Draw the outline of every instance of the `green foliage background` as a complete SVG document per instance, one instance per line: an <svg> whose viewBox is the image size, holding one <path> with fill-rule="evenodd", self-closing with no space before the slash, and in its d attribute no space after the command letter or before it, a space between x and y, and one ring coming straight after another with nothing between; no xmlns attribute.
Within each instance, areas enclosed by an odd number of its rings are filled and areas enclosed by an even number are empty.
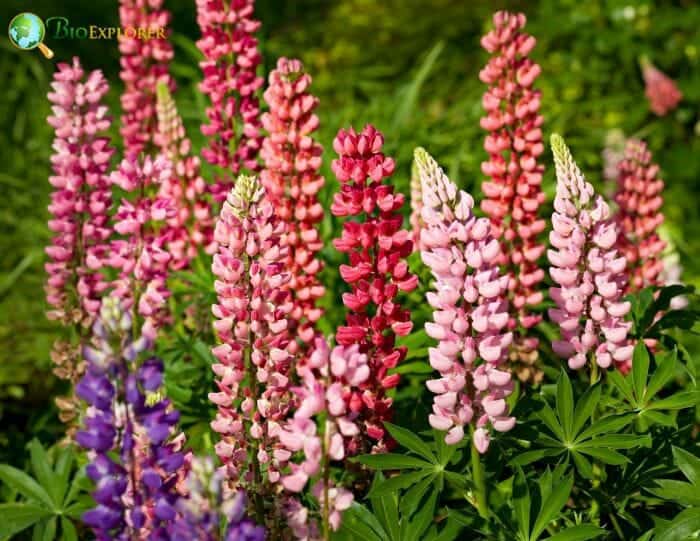
<svg viewBox="0 0 700 541"><path fill-rule="evenodd" d="M700 212L696 198L700 192L700 69L700 5L693 1L556 0L496 2L485 0L258 0L257 15L263 22L261 42L267 72L281 55L301 58L314 78L313 90L321 99L319 113L322 123L319 137L326 150L324 169L328 180L322 196L328 204L337 185L330 174L331 140L339 127L372 122L386 134L386 152L397 157L396 187L407 194L412 148L422 144L447 168L452 179L479 198L480 164L483 159L480 98L484 88L477 75L487 58L478 41L490 25L490 15L496 8L522 9L529 18L527 30L539 39L533 57L544 68L537 85L542 89L546 138L553 131L563 134L588 178L607 194L613 187L601 184L601 152L607 132L615 128L647 138L667 181L664 231L681 254L685 281L700 286ZM51 131L44 120L50 110L46 97L54 65L36 52L20 52L0 37L0 191L0 457L0 462L20 462L31 432L48 443L60 433L52 398L60 389L50 370L49 347L58 330L44 318L43 268L49 186ZM196 88L200 79L194 1L165 0L174 15L175 59L171 68L178 81L177 103L197 147L203 141L198 129L205 103ZM16 13L29 10L45 18L55 15L67 16L75 26L118 25L117 0L31 0L5 0L0 8L0 21L5 26ZM116 41L52 40L48 35L46 43L56 51L56 62L79 55L87 69L101 68L113 84L108 100L116 122L119 116L118 55ZM666 118L656 118L648 109L637 59L644 54L677 82L685 97L680 107ZM339 258L328 242L337 234L338 224L328 216L322 229L329 246L322 252L328 263L324 278L328 287L326 329L332 329L342 313L337 309L341 288L336 270ZM554 177L549 153L545 186L551 198Z"/></svg>

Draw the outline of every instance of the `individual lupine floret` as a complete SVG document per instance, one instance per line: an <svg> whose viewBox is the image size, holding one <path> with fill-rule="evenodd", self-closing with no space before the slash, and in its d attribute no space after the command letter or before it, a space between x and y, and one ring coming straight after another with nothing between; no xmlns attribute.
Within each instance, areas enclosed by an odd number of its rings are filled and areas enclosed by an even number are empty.
<svg viewBox="0 0 700 541"><path fill-rule="evenodd" d="M651 154L644 142L631 138L627 143L624 158L618 165L618 190L615 196L619 211L615 217L619 227L618 248L627 259L627 270L630 277L627 292L634 292L651 285L661 285L662 281L660 277L664 264L661 256L667 244L659 237L658 230L665 218L660 210L663 203L662 191L665 183L658 178L659 166L653 163Z"/></svg>
<svg viewBox="0 0 700 541"><path fill-rule="evenodd" d="M101 295L109 286L101 271L107 257L111 229L108 215L112 202L111 190L107 172L114 151L104 134L111 124L103 99L109 87L100 71L91 71L86 77L79 60L76 56L71 63L60 63L51 84L52 89L48 96L52 104L52 113L47 120L55 131L51 161L53 173L48 179L54 190L51 195L49 228L54 235L46 250L49 260L45 266L48 276L45 288L47 302L50 306L47 317L75 327L77 336L83 336L99 311ZM80 345L70 341L56 340L51 352L55 374L74 383L81 377L83 365L80 355ZM61 420L68 422L75 418L75 396L57 397Z"/></svg>
<svg viewBox="0 0 700 541"><path fill-rule="evenodd" d="M490 442L490 428L500 432L511 430L516 419L508 415L508 407L505 400L513 391L511 375L504 367L513 336L507 329L509 320L507 294L508 276L500 274L498 266L500 247L498 240L493 236L488 218L476 218L473 213L474 199L449 180L437 163L421 148L415 150L415 160L421 180L423 197L421 241L423 262L429 267L435 279L434 291L427 293L428 303L434 308L433 321L425 324L427 334L438 341L438 346L428 349L431 366L440 372L441 378L427 381L427 387L436 394L429 422L435 428L446 432L445 441L449 444L458 444L465 436L465 426L472 426L473 444L480 453L486 452Z"/></svg>
<svg viewBox="0 0 700 541"><path fill-rule="evenodd" d="M303 356L314 342L316 323L323 313L316 301L323 296L325 290L318 277L323 265L317 253L323 248L317 225L323 218L323 209L318 200L318 193L325 181L320 174L322 147L312 137L320 122L314 111L318 104L318 99L308 92L311 80L300 61L279 58L276 69L269 74L269 86L263 95L270 111L262 116L262 124L268 134L263 141L261 153L265 166L260 176L268 197L274 206L276 213L286 226L284 241L289 250L285 264L291 277L286 287L290 290L294 304L290 317L290 353Z"/></svg>
<svg viewBox="0 0 700 541"><path fill-rule="evenodd" d="M413 250L409 232L401 229L403 218L399 212L404 202L403 194L394 194L393 186L382 184L382 180L390 176L395 168L394 160L382 154L383 136L372 126L368 125L358 134L352 129L339 131L332 145L339 156L332 164L332 168L341 185L340 192L335 194L331 212L336 217L359 216L363 221L344 221L342 237L334 240L334 246L341 252L349 254L349 265L340 265L341 278L350 285L351 291L343 294L343 303L349 309L345 325L337 328L336 342L342 346L359 345L360 352L367 355L370 372L368 380L352 389L345 397L350 411L358 414L361 433L348 444L348 453L353 454L372 450L380 451L386 448L384 421L390 420L392 412L392 399L385 394L399 383L399 374L389 374L406 356L406 347L396 347L395 337L409 335L412 325L410 314L396 299L399 291L410 292L417 286L417 278L409 272L406 260Z"/></svg>
<svg viewBox="0 0 700 541"><path fill-rule="evenodd" d="M645 83L645 94L649 102L650 108L657 116L664 116L675 109L683 98L682 94L674 81L656 67L646 58L641 61L643 79Z"/></svg>
<svg viewBox="0 0 700 541"><path fill-rule="evenodd" d="M202 246L207 253L211 253L216 249L213 240L213 218L211 214L211 205L207 198L208 186L200 174L200 161L199 156L192 154L191 142L186 135L182 120L177 110L175 102L165 83L159 83L157 87L157 106L158 128L155 140L163 155L169 159L172 165L172 175L160 185L159 193L161 197L171 200L175 207L174 216L167 221L167 246L172 258L171 267L176 270L187 267L192 259L196 257L198 248Z"/></svg>
<svg viewBox="0 0 700 541"><path fill-rule="evenodd" d="M99 318L93 325L92 345L85 347L83 353L88 365L87 371L76 388L77 394L89 405L82 430L77 433L76 441L89 452L90 462L87 467L87 475L95 484L93 495L96 506L83 515L83 521L92 528L98 540L121 539L167 539L167 526L176 516L175 504L180 496L177 490L178 473L185 461L179 442L171 439L180 415L160 393L163 382L163 362L153 357L143 360L153 343L145 337L132 338L132 318L114 297L104 299Z"/></svg>
<svg viewBox="0 0 700 541"><path fill-rule="evenodd" d="M489 132L483 145L490 157L482 164L482 172L489 177L481 185L486 198L481 203L482 210L490 217L494 235L501 244L500 263L510 279L509 292L511 314L510 329L516 331L512 356L516 366L523 363L531 368L537 358L537 339L526 335L527 330L541 321L541 315L533 312L532 308L544 300L541 285L545 273L538 263L546 248L537 238L545 229L545 220L538 216L538 211L545 198L541 186L544 167L538 160L544 150L541 127L544 119L539 113L541 92L532 86L542 69L528 57L536 43L535 38L521 31L527 22L524 14L499 11L493 17L495 28L482 38L481 44L492 56L479 76L489 87L481 101L487 114L481 120L481 127Z"/></svg>
<svg viewBox="0 0 700 541"><path fill-rule="evenodd" d="M626 284L625 275L626 259L615 248L618 236L617 226L611 218L609 207L602 197L596 195L592 186L588 183L575 163L568 148L561 137L554 134L551 140L556 170L557 183L552 220L553 230L550 234L552 249L548 251L551 278L559 286L550 288L550 294L558 308L549 310L550 319L561 329L561 339L552 343L555 353L567 360L570 368L579 369L586 365L590 354L594 355L596 364L604 369L614 364L624 369L629 366L633 348L627 338L631 323L623 321L630 308L630 303L621 300Z"/></svg>
<svg viewBox="0 0 700 541"><path fill-rule="evenodd" d="M299 520L303 512L301 502L288 502L286 507L289 525L298 539L328 539L330 530L336 531L340 527L341 513L350 506L353 500L352 493L340 486L335 485L330 476L331 461L343 461L346 456L345 441L358 435L361 431L356 422L357 414L350 411L343 397L355 387L367 381L370 373L366 355L359 352L359 345L337 346L331 351L325 339L317 337L311 354L307 362L297 367L297 373L303 385L292 388L297 400L297 406L292 419L283 426L279 435L280 441L289 453L290 473L282 477L281 483L289 491L296 494L302 491L310 479L316 479L312 492L319 502L320 510L320 527L316 519ZM301 461L294 461L294 454L301 454ZM307 518L311 513L306 509Z"/></svg>
<svg viewBox="0 0 700 541"><path fill-rule="evenodd" d="M210 98L210 105L206 110L208 122L201 127L202 133L209 138L209 145L200 152L207 162L220 167L223 171L213 187L215 197L220 201L225 200L232 185L231 173L238 174L243 169L259 171L258 155L262 141L259 101L256 94L265 81L255 73L262 60L255 35L261 23L253 18L255 0L196 0L197 21L203 37L196 44L205 58L200 64L204 77L199 89Z"/></svg>
<svg viewBox="0 0 700 541"><path fill-rule="evenodd" d="M159 196L160 185L172 176L171 163L161 155L153 159L149 156L139 161L132 155L122 161L118 169L110 175L111 182L126 192L133 194L133 200L123 199L114 217L114 230L124 238L112 241L110 265L119 270L119 276L114 282L114 294L124 299L127 309L135 305L136 311L143 319L143 333L150 339L154 339L158 329L168 322L167 300L170 296L167 281L171 256L167 249L167 236L159 224L172 218L175 211L171 200Z"/></svg>
<svg viewBox="0 0 700 541"><path fill-rule="evenodd" d="M218 392L208 395L219 408L211 427L222 436L215 447L231 487L245 489L252 500L258 522L263 523L265 504L272 505L278 492L274 488L280 477L285 455L279 448L278 436L281 423L287 418L291 399L289 383L292 358L287 351L287 323L291 305L289 292L284 288L289 276L284 270L287 248L280 242L285 226L275 215L272 204L264 198L264 190L258 178L243 175L238 178L223 207L215 229L215 239L219 247L212 264L218 301L211 309L216 319L214 326L221 343L212 350L217 361L212 367L217 377ZM276 520L273 514L267 514L270 521Z"/></svg>
<svg viewBox="0 0 700 541"><path fill-rule="evenodd" d="M137 155L143 151L151 151L155 149L155 138L157 131L156 102L156 86L159 82L174 90L175 84L169 73L169 64L173 57L173 48L168 38L170 33L168 26L171 16L170 12L163 8L163 0L120 0L119 14L122 28L133 28L136 32L123 32L119 39L120 63L120 76L124 84L124 91L120 97L123 113L121 119L120 133L124 141L125 154L133 154ZM138 35L147 32L148 36Z"/></svg>

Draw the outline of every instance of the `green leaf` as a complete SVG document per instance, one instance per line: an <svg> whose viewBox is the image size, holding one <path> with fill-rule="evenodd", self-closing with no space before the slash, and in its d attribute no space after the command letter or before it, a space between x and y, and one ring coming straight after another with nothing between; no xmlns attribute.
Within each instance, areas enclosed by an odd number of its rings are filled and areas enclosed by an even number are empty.
<svg viewBox="0 0 700 541"><path fill-rule="evenodd" d="M0 480L23 495L28 499L43 503L51 509L55 511L55 507L48 493L32 478L22 471L7 465L0 465Z"/></svg>
<svg viewBox="0 0 700 541"><path fill-rule="evenodd" d="M375 515L392 541L400 541L399 536L400 532L398 510L397 494L391 494L387 496L371 496L370 500L372 504L372 509ZM381 478L381 473L377 473L373 482L373 486L379 483Z"/></svg>
<svg viewBox="0 0 700 541"><path fill-rule="evenodd" d="M406 473L404 473L377 483L373 484L368 496L372 497L377 496L386 496L401 489L405 489L413 485L423 479L425 476L430 475L430 472L426 470L422 470Z"/></svg>
<svg viewBox="0 0 700 541"><path fill-rule="evenodd" d="M569 475L559 482L554 483L551 494L543 501L541 508L534 525L530 538L532 540L538 539L540 535L551 521L558 515L561 508L565 505L571 491L573 484L573 476Z"/></svg>
<svg viewBox="0 0 700 541"><path fill-rule="evenodd" d="M640 340L635 346L633 354L632 365L632 377L634 388L634 392L638 402L641 402L644 398L645 394L645 390L650 362L649 354L646 346L644 342Z"/></svg>
<svg viewBox="0 0 700 541"><path fill-rule="evenodd" d="M607 533L607 531L592 524L581 524L566 529L546 539L546 541L584 541L596 538Z"/></svg>
<svg viewBox="0 0 700 541"><path fill-rule="evenodd" d="M682 295L690 294L694 292L695 287L679 284L675 284L661 288L654 303L654 308L653 312L656 313L667 311L673 298Z"/></svg>
<svg viewBox="0 0 700 541"><path fill-rule="evenodd" d="M601 385L598 383L588 389L577 403L574 414L574 423L572 433L574 436L578 434L589 419L594 411L600 400L601 394Z"/></svg>
<svg viewBox="0 0 700 541"><path fill-rule="evenodd" d="M430 448L419 436L404 428L387 422L385 422L384 425L393 438L404 447L421 456L432 463L436 464L437 460L434 454Z"/></svg>
<svg viewBox="0 0 700 541"><path fill-rule="evenodd" d="M657 486L652 488L648 488L649 492L663 499L667 500L676 501L686 506L691 506L700 507L700 492L697 487L689 483L681 481L665 479L655 480Z"/></svg>
<svg viewBox="0 0 700 541"><path fill-rule="evenodd" d="M576 451L572 451L571 455L576 466L580 474L587 479L593 479L594 473L590 461L584 456L580 453Z"/></svg>
<svg viewBox="0 0 700 541"><path fill-rule="evenodd" d="M556 408L558 417L564 432L565 441L570 441L573 436L573 431L574 415L573 411L574 407L572 386L569 378L565 371L562 370L557 382Z"/></svg>
<svg viewBox="0 0 700 541"><path fill-rule="evenodd" d="M530 513L531 501L528 484L522 469L518 466L513 482L513 504L517 526L521 539L525 540L529 539L530 525Z"/></svg>
<svg viewBox="0 0 700 541"><path fill-rule="evenodd" d="M615 465L622 465L630 461L625 456L611 449L601 448L592 448L586 449L579 447L576 449L580 452L598 459L608 464Z"/></svg>
<svg viewBox="0 0 700 541"><path fill-rule="evenodd" d="M564 452L564 448L557 448L555 449L540 449L524 452L511 459L510 464L516 466L524 466L532 463L547 457L551 457L556 456Z"/></svg>
<svg viewBox="0 0 700 541"><path fill-rule="evenodd" d="M60 480L56 475L49 464L48 455L38 440L36 438L31 441L29 445L31 464L36 478L49 495L54 506L60 506L63 493Z"/></svg>
<svg viewBox="0 0 700 541"><path fill-rule="evenodd" d="M649 400L655 396L664 386L674 374L677 363L677 350L675 349L667 355L656 357L656 369L650 379L647 389L646 399Z"/></svg>
<svg viewBox="0 0 700 541"><path fill-rule="evenodd" d="M634 416L633 414L622 414L620 415L609 415L597 421L578 435L576 441L580 442L599 435L607 433L613 433L628 425L633 420Z"/></svg>
<svg viewBox="0 0 700 541"><path fill-rule="evenodd" d="M647 447L651 445L651 438L649 434L606 434L581 443L576 446L577 450L596 448L628 449L640 446L645 446Z"/></svg>
<svg viewBox="0 0 700 541"><path fill-rule="evenodd" d="M629 379L624 377L617 371L614 370L607 372L607 378L620 392L627 401L629 403L633 405L637 405Z"/></svg>
<svg viewBox="0 0 700 541"><path fill-rule="evenodd" d="M418 541L423 539L423 534L430 525L433 520L435 513L435 506L438 494L437 491L433 490L428 497L427 502L421 506L420 510L416 514L410 525L410 534L407 540L414 541Z"/></svg>
<svg viewBox="0 0 700 541"><path fill-rule="evenodd" d="M651 424L659 424L663 426L676 427L676 421L674 417L657 411L645 410L640 413L640 417L645 419Z"/></svg>
<svg viewBox="0 0 700 541"><path fill-rule="evenodd" d="M62 490L59 495L58 502L63 503L68 489L70 476L72 469L75 450L72 444L59 449L54 468L57 478Z"/></svg>
<svg viewBox="0 0 700 541"><path fill-rule="evenodd" d="M61 524L62 534L61 541L78 541L78 537L76 529L71 520L64 516L61 516Z"/></svg>
<svg viewBox="0 0 700 541"><path fill-rule="evenodd" d="M353 535L352 539L360 539L370 541L390 541L388 536L375 516L365 507L357 502L353 502L352 506L344 512L341 530L350 531Z"/></svg>
<svg viewBox="0 0 700 541"><path fill-rule="evenodd" d="M683 449L674 446L672 450L674 458L674 462L679 468L690 482L700 486L700 458L699 458Z"/></svg>
<svg viewBox="0 0 700 541"><path fill-rule="evenodd" d="M692 407L700 403L700 391L685 391L674 394L670 397L650 403L647 407L648 409L657 410L674 410Z"/></svg>
<svg viewBox="0 0 700 541"><path fill-rule="evenodd" d="M652 305L654 300L653 295L652 288L646 288L640 291L636 297L632 299L635 304L635 319L638 323L638 327L637 332L640 333L646 330L653 320L656 313Z"/></svg>
<svg viewBox="0 0 700 541"><path fill-rule="evenodd" d="M542 407L536 414L554 434L562 441L566 439L564 433L564 431L554 412L548 404L544 400L541 401Z"/></svg>
<svg viewBox="0 0 700 541"><path fill-rule="evenodd" d="M0 539L8 538L28 528L41 520L51 516L52 512L47 509L34 504L22 503L5 503L0 505L0 517L3 517L0 521Z"/></svg>
<svg viewBox="0 0 700 541"><path fill-rule="evenodd" d="M57 517L55 516L49 519L43 532L43 536L42 541L55 541L55 537L57 526Z"/></svg>
<svg viewBox="0 0 700 541"><path fill-rule="evenodd" d="M369 454L357 456L355 460L371 468L379 470L411 468L428 469L435 469L434 465L421 459L394 453L386 453L388 454L376 455Z"/></svg>
<svg viewBox="0 0 700 541"><path fill-rule="evenodd" d="M655 539L655 541L683 541L688 539L700 530L700 508L692 508L682 512L672 521L670 525L661 532Z"/></svg>
<svg viewBox="0 0 700 541"><path fill-rule="evenodd" d="M434 475L430 475L409 489L402 497L399 505L402 515L409 517L413 514L420 504L421 500L432 484L436 476Z"/></svg>

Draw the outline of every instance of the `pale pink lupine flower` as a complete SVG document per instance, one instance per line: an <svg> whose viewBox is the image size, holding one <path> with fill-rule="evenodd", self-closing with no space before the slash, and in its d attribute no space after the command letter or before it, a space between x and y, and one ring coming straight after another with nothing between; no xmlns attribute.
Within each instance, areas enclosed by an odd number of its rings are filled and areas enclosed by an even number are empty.
<svg viewBox="0 0 700 541"><path fill-rule="evenodd" d="M509 416L506 399L513 391L511 375L504 367L513 333L507 331L509 315L506 295L509 277L499 273L498 264L500 249L498 240L494 238L488 218L476 218L473 213L474 202L471 196L457 188L427 152L420 148L415 150L415 159L422 184L423 202L422 217L424 224L421 234L423 262L430 268L435 280L434 291L427 293L428 303L434 308L433 321L425 324L427 334L438 341L438 346L429 349L430 364L442 377L427 381L428 388L436 394L429 422L436 429L446 431L445 441L449 444L459 443L465 436L465 425L474 427L473 444L481 454L488 450L490 429L502 432L514 427L515 419Z"/></svg>
<svg viewBox="0 0 700 541"><path fill-rule="evenodd" d="M682 94L674 81L662 72L647 60L642 60L642 73L645 83L645 94L649 102L650 108L657 116L664 116L675 109L683 98Z"/></svg>
<svg viewBox="0 0 700 541"><path fill-rule="evenodd" d="M270 109L262 117L263 127L268 133L263 141L261 153L265 166L259 176L278 215L287 227L283 239L288 248L288 255L284 265L292 277L286 286L291 293L294 306L290 316L290 353L303 357L314 342L316 323L323 313L316 301L326 292L318 277L323 266L318 254L323 244L317 227L323 218L323 208L318 199L318 194L324 183L324 178L320 174L322 146L311 137L320 124L315 111L319 100L308 92L312 78L306 73L300 61L280 58L275 69L269 74L269 86L263 95Z"/></svg>
<svg viewBox="0 0 700 541"><path fill-rule="evenodd" d="M203 247L207 253L213 253L216 248L213 238L213 218L211 214L211 202L207 199L208 187L200 172L200 157L193 154L190 140L186 135L182 120L178 113L174 99L164 83L159 83L157 89L157 104L158 130L155 136L155 140L161 151L172 163L172 176L160 184L160 196L171 200L175 208L174 216L167 221L167 247L172 256L172 268L178 270L187 267L192 259L196 257L198 247Z"/></svg>
<svg viewBox="0 0 700 541"><path fill-rule="evenodd" d="M659 236L658 231L665 218L661 210L663 203L662 192L665 184L658 176L659 166L652 162L652 157L645 142L631 138L627 143L623 160L618 164L618 189L614 199L618 205L618 211L615 217L619 227L618 248L626 257L629 277L627 292L634 292L651 285L662 285L660 276L664 266L661 256L667 244Z"/></svg>
<svg viewBox="0 0 700 541"><path fill-rule="evenodd" d="M212 366L219 391L209 395L209 399L219 408L211 427L222 436L214 448L224 464L224 472L234 488L247 489L254 504L262 498L275 498L278 493L276 487L290 454L279 442L281 425L288 417L293 397L289 389L292 358L287 351L287 321L291 306L289 292L283 288L290 277L283 265L287 248L280 242L285 226L275 215L272 204L264 198L264 190L258 178L240 175L224 204L215 229L215 240L219 246L212 265L218 302L211 307L216 320L214 326L221 343L212 350L217 362Z"/></svg>
<svg viewBox="0 0 700 541"><path fill-rule="evenodd" d="M155 339L158 329L169 321L167 301L171 294L167 286L171 256L166 247L167 239L161 229L161 223L171 219L175 210L170 200L159 196L160 185L172 176L171 163L160 154L154 159L147 155L142 161L131 155L120 163L119 168L110 175L111 182L126 192L132 194L132 199L123 199L114 217L114 230L124 238L112 240L109 265L119 270L119 275L114 284L114 295L122 299L123 306L127 309L135 305L136 311L143 319L142 334L149 339Z"/></svg>
<svg viewBox="0 0 700 541"><path fill-rule="evenodd" d="M553 249L548 251L551 278L559 286L550 288L551 297L557 305L557 309L550 309L549 316L561 331L561 339L552 343L555 353L568 360L569 368L579 369L586 365L589 355L593 355L598 366L607 368L614 364L625 370L629 366L633 348L627 337L631 323L625 322L623 317L630 311L630 303L621 300L625 289L625 257L615 249L618 235L617 226L611 218L609 207L586 180L575 163L563 139L554 133L551 142L556 168L557 184L550 240Z"/></svg>
<svg viewBox="0 0 700 541"><path fill-rule="evenodd" d="M176 85L169 73L169 64L173 57L173 50L168 38L170 31L168 27L171 16L170 12L163 8L163 0L120 0L119 14L121 27L125 29L130 27L137 30L135 37L131 32L122 32L119 40L120 62L120 75L125 87L120 99L123 111L120 130L124 142L125 154L138 154L144 150L150 151L155 149L154 138L157 131L156 104L156 86L158 82L165 83L172 92ZM147 37L138 35L139 28L151 33Z"/></svg>
<svg viewBox="0 0 700 541"><path fill-rule="evenodd" d="M206 110L208 122L201 126L202 133L209 138L208 146L202 149L201 154L206 161L221 168L223 172L212 188L218 201L225 200L232 184L231 174L237 175L243 169L253 172L259 170L258 155L262 141L259 101L256 94L263 84L263 78L255 74L262 59L255 34L261 23L253 18L255 0L196 0L197 20L202 36L197 42L197 46L204 55L204 59L200 64L204 77L199 89L209 97L211 104Z"/></svg>

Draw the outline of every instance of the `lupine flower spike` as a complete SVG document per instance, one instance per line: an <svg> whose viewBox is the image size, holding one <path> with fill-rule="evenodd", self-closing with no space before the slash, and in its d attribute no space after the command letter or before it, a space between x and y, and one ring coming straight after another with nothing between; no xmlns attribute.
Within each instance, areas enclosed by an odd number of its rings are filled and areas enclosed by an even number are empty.
<svg viewBox="0 0 700 541"><path fill-rule="evenodd" d="M584 178L562 138L554 133L551 140L556 170L557 183L550 241L553 248L548 253L550 276L558 286L550 288L550 295L558 307L549 311L550 318L561 330L561 339L552 343L555 353L567 360L570 368L579 369L585 366L590 359L603 369L616 365L625 370L630 366L633 347L627 339L630 324L623 319L630 309L630 303L621 299L626 285L625 275L626 259L615 248L618 236L618 229L603 198L596 195L592 186Z"/></svg>
<svg viewBox="0 0 700 541"><path fill-rule="evenodd" d="M664 265L661 257L666 245L657 232L665 218L660 210L663 204L662 191L665 183L658 178L659 166L651 161L651 154L644 142L632 139L627 143L623 160L619 163L618 190L615 199L618 205L617 221L619 229L618 248L626 257L630 279L627 292L634 292L651 285L662 285L661 275Z"/></svg>
<svg viewBox="0 0 700 541"><path fill-rule="evenodd" d="M150 339L154 339L158 329L170 320L165 303L170 296L167 281L171 256L166 247L168 238L159 223L174 219L175 210L172 201L159 195L160 186L172 177L171 163L161 155L152 160L150 155L139 161L132 155L122 161L118 169L111 174L110 180L126 192L134 194L133 200L123 199L116 212L114 230L124 238L112 241L110 265L119 270L119 276L114 283L116 295L125 300L126 309L135 306L135 313L141 316L143 327L142 332Z"/></svg>
<svg viewBox="0 0 700 541"><path fill-rule="evenodd" d="M513 336L508 330L508 312L507 289L509 278L499 272L498 263L500 252L499 242L492 234L492 228L488 218L476 218L473 213L474 199L449 180L431 156L421 148L415 150L415 161L421 179L423 198L421 242L423 262L429 267L435 279L434 291L427 293L428 304L434 309L433 322L426 323L426 333L438 341L438 345L429 349L430 364L439 372L441 377L427 382L428 388L436 394L429 423L438 430L447 431L445 442L457 445L465 436L465 427L472 426L474 445L480 454L486 452L489 446L491 429L501 432L511 430L516 420L509 415L505 399L513 392L511 374L504 368Z"/></svg>
<svg viewBox="0 0 700 541"><path fill-rule="evenodd" d="M411 226L413 235L412 239L414 244L414 250L418 251L421 249L420 238L420 233L423 226L421 215L423 200L421 186L421 181L416 163L413 160L411 169L410 190L410 197L411 213L409 221Z"/></svg>
<svg viewBox="0 0 700 541"><path fill-rule="evenodd" d="M683 98L682 94L674 81L656 67L648 60L648 59L644 58L641 61L642 73L645 84L645 94L649 102L651 111L658 116L664 116L675 109Z"/></svg>
<svg viewBox="0 0 700 541"><path fill-rule="evenodd" d="M541 185L544 167L537 161L544 150L541 127L544 120L539 113L541 92L532 87L541 70L528 56L536 44L535 38L521 31L527 21L524 15L500 11L494 15L494 29L482 38L481 44L492 56L485 68L480 73L480 79L490 86L483 97L482 104L487 114L481 120L481 127L489 132L485 139L484 146L490 158L482 164L482 172L489 178L481 184L485 197L480 207L490 217L494 235L502 245L499 262L509 277L509 294L511 310L510 328L516 332L511 355L520 379L540 380L542 375L534 366L537 360L537 339L527 334L527 330L537 324L542 317L531 309L543 301L542 283L545 271L537 264L546 247L536 238L545 229L545 220L538 217L538 211L544 200Z"/></svg>
<svg viewBox="0 0 700 541"><path fill-rule="evenodd" d="M200 173L200 158L193 154L190 140L186 136L182 120L176 108L175 102L165 83L159 83L157 89L157 101L158 131L156 135L156 142L164 156L168 158L172 165L172 175L160 185L160 196L171 200L175 208L174 216L167 221L167 247L173 258L171 266L177 270L187 267L189 263L197 254L198 247L203 247L208 254L216 250L213 241L213 222L210 203L207 199L208 187Z"/></svg>
<svg viewBox="0 0 700 541"><path fill-rule="evenodd" d="M52 114L47 121L55 130L54 153L51 157L53 174L48 180L54 189L49 207L51 215L48 225L54 236L46 250L49 260L45 266L48 277L45 288L49 319L59 320L65 325L75 325L81 337L99 312L101 295L109 285L100 271L107 259L109 239L111 232L108 215L112 200L107 170L114 151L104 135L111 123L102 100L109 87L100 70L91 72L86 77L77 56L70 64L60 63L51 85L52 89L48 96L52 104ZM79 344L58 340L54 345L51 355L55 365L54 371L59 377L77 382L82 373ZM71 397L59 397L57 401L62 421L67 422L75 417L75 400Z"/></svg>
<svg viewBox="0 0 700 541"><path fill-rule="evenodd" d="M276 69L269 74L269 86L264 95L270 111L262 116L263 127L268 134L263 141L261 153L265 166L260 176L262 182L279 218L284 222L286 229L283 240L289 249L285 265L291 277L286 287L291 292L294 305L290 317L289 331L292 338L288 344L292 355L303 354L314 344L315 326L323 311L317 307L317 300L324 295L324 288L317 277L323 265L317 255L322 246L317 226L323 217L323 209L318 200L318 193L325 181L320 174L322 147L312 137L320 122L314 111L319 100L308 92L311 80L300 61L279 58Z"/></svg>
<svg viewBox="0 0 700 541"><path fill-rule="evenodd" d="M176 504L180 496L177 487L179 472L185 461L180 440L171 438L180 415L160 393L163 381L163 362L147 355L152 343L145 337L131 338L132 321L128 311L124 311L114 297L104 299L99 319L94 323L92 345L85 347L83 353L88 365L87 371L76 388L77 394L89 405L83 428L76 436L77 443L89 451L88 477L96 484L93 497L97 506L83 514L83 521L92 528L98 540L117 539L157 539L169 539L168 526L176 516Z"/></svg>
<svg viewBox="0 0 700 541"><path fill-rule="evenodd" d="M173 91L175 86L174 81L169 74L169 63L173 57L173 50L168 38L170 31L168 27L171 15L169 11L163 9L163 0L120 0L119 14L122 28L130 27L149 34L148 36L123 33L119 40L120 62L121 67L120 76L125 86L124 91L121 96L122 114L120 132L124 141L125 154L138 154L145 150L150 152L156 148L154 138L157 132L156 101L156 86L160 81Z"/></svg>
<svg viewBox="0 0 700 541"><path fill-rule="evenodd" d="M272 204L264 198L264 189L257 177L239 176L222 209L215 231L215 239L219 248L212 265L218 302L211 308L216 319L214 326L221 342L212 352L218 361L212 367L217 377L218 392L209 394L209 399L219 407L212 428L222 436L215 448L224 465L224 473L232 488L244 488L252 500L258 522L263 520L265 501L271 506L278 491L273 486L278 482L289 453L281 448L278 439L280 424L288 415L291 394L289 390L291 358L287 350L287 321L292 305L288 291L284 289L290 275L283 271L288 249L280 243L285 225L275 217Z"/></svg>
<svg viewBox="0 0 700 541"><path fill-rule="evenodd" d="M339 156L332 164L332 168L341 185L341 191L335 195L330 212L337 217L362 216L364 221L344 221L342 236L334 241L334 246L341 252L349 254L349 265L340 265L341 278L350 285L351 291L343 294L343 303L349 309L345 325L337 328L336 343L344 346L359 345L359 351L367 355L370 372L370 378L356 386L352 385L344 397L351 412L359 414L361 433L350 442L348 449L351 454L373 450L380 451L386 448L384 421L391 420L392 400L386 394L387 390L396 386L400 378L399 374L389 374L405 357L407 348L395 346L395 337L409 334L412 327L409 312L395 299L399 291L410 292L417 286L417 278L410 273L405 259L413 251L409 232L401 229L402 217L399 212L404 203L403 195L394 193L393 186L382 184L382 180L390 176L394 170L394 160L382 154L383 136L374 127L368 125L358 134L352 129L339 131L332 145Z"/></svg>
<svg viewBox="0 0 700 541"><path fill-rule="evenodd" d="M196 0L197 21L203 36L196 43L205 58L200 64L204 77L199 89L210 98L211 105L205 110L209 121L201 127L202 133L209 138L209 146L201 151L206 161L223 169L223 173L212 188L218 201L225 201L232 184L231 172L234 176L244 169L253 172L259 170L258 155L262 141L259 104L256 94L263 84L263 78L255 74L261 59L255 34L261 23L253 18L254 0Z"/></svg>

